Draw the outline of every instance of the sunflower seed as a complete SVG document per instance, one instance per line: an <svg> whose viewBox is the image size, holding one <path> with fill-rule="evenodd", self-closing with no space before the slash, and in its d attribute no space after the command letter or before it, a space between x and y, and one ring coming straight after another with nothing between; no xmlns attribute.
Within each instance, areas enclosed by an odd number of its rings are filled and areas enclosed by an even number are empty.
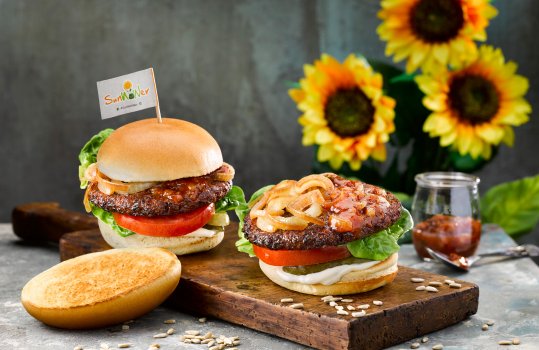
<svg viewBox="0 0 539 350"><path fill-rule="evenodd" d="M369 308L371 306L368 304L363 304L356 307L359 309L364 310Z"/></svg>
<svg viewBox="0 0 539 350"><path fill-rule="evenodd" d="M218 350L222 350L225 349L226 345L225 344L221 344L218 346Z"/></svg>
<svg viewBox="0 0 539 350"><path fill-rule="evenodd" d="M500 345L512 345L512 341L506 340L502 340L497 343Z"/></svg>
<svg viewBox="0 0 539 350"><path fill-rule="evenodd" d="M347 305L346 308L351 311L353 311L357 309L355 307L351 305Z"/></svg>
<svg viewBox="0 0 539 350"><path fill-rule="evenodd" d="M325 296L321 298L322 301L327 302L329 302L332 298L333 300L333 296L329 295L327 296Z"/></svg>
<svg viewBox="0 0 539 350"><path fill-rule="evenodd" d="M148 349L149 350L156 350L160 348L160 344L154 343L150 345Z"/></svg>
<svg viewBox="0 0 539 350"><path fill-rule="evenodd" d="M234 340L233 343L234 346L240 345L240 341L238 340Z"/></svg>
<svg viewBox="0 0 539 350"><path fill-rule="evenodd" d="M427 343L429 340L429 338L427 337L423 337L421 340L422 343Z"/></svg>
<svg viewBox="0 0 539 350"><path fill-rule="evenodd" d="M444 285L440 282L436 281L433 281L429 282L429 285L432 286L440 286Z"/></svg>
<svg viewBox="0 0 539 350"><path fill-rule="evenodd" d="M454 283L456 283L452 280L447 279L443 282L449 285Z"/></svg>
<svg viewBox="0 0 539 350"><path fill-rule="evenodd" d="M515 338L512 340L512 344L515 345L520 345L520 340L519 338Z"/></svg>
<svg viewBox="0 0 539 350"><path fill-rule="evenodd" d="M434 287L430 286L427 286L425 289L426 291L431 292L438 292L438 289Z"/></svg>
<svg viewBox="0 0 539 350"><path fill-rule="evenodd" d="M209 340L211 341L207 343L207 346L210 347L212 347L215 343L216 345L216 341L214 340Z"/></svg>
<svg viewBox="0 0 539 350"><path fill-rule="evenodd" d="M120 343L122 344L118 344L117 347L120 348L127 348L131 347L132 344L130 343Z"/></svg>
<svg viewBox="0 0 539 350"><path fill-rule="evenodd" d="M458 289L461 288L461 284L457 283L453 283L449 285L450 288L454 288Z"/></svg>
<svg viewBox="0 0 539 350"><path fill-rule="evenodd" d="M417 291L424 291L426 288L426 286L422 285L417 287L414 289Z"/></svg>
<svg viewBox="0 0 539 350"><path fill-rule="evenodd" d="M420 343L416 342L414 344L413 342L410 346L411 349L418 349L420 347Z"/></svg>
<svg viewBox="0 0 539 350"><path fill-rule="evenodd" d="M162 323L167 324L175 324L176 322L176 320L174 319L170 319L166 320Z"/></svg>
<svg viewBox="0 0 539 350"><path fill-rule="evenodd" d="M129 330L130 328L130 326L128 325L122 325L122 330L125 331Z"/></svg>
<svg viewBox="0 0 539 350"><path fill-rule="evenodd" d="M437 344L433 346L432 349L433 350L441 350L443 349L443 345L441 344Z"/></svg>
<svg viewBox="0 0 539 350"><path fill-rule="evenodd" d="M110 349L109 345L106 343L101 343L100 345L100 349L106 350Z"/></svg>
<svg viewBox="0 0 539 350"><path fill-rule="evenodd" d="M193 339L190 341L194 344L200 344L201 342L201 340L199 339L195 339L197 338Z"/></svg>
<svg viewBox="0 0 539 350"><path fill-rule="evenodd" d="M329 304L329 306L330 306L334 307L338 305L335 301L331 301Z"/></svg>
<svg viewBox="0 0 539 350"><path fill-rule="evenodd" d="M423 278L413 277L412 276L411 281L414 283L420 283L426 281Z"/></svg>
<svg viewBox="0 0 539 350"><path fill-rule="evenodd" d="M353 301L353 299L342 299L341 302L348 303L352 303Z"/></svg>
<svg viewBox="0 0 539 350"><path fill-rule="evenodd" d="M154 334L153 338L165 338L169 335L166 333L159 333L155 335Z"/></svg>
<svg viewBox="0 0 539 350"><path fill-rule="evenodd" d="M357 318L358 317L362 317L366 315L366 314L365 310L360 310L362 311L354 312L353 311L352 316Z"/></svg>
<svg viewBox="0 0 539 350"><path fill-rule="evenodd" d="M339 310L343 310L344 308L344 306L337 305L336 307L335 305L335 309Z"/></svg>
<svg viewBox="0 0 539 350"><path fill-rule="evenodd" d="M196 336L188 334L186 334L182 336L184 337L182 338L187 339L194 339Z"/></svg>
<svg viewBox="0 0 539 350"><path fill-rule="evenodd" d="M207 321L206 317L201 317L203 318L199 318L198 321L198 322L203 323L205 323Z"/></svg>
<svg viewBox="0 0 539 350"><path fill-rule="evenodd" d="M190 344L192 341L191 339L187 338L188 339L184 339L183 342L186 343Z"/></svg>
<svg viewBox="0 0 539 350"><path fill-rule="evenodd" d="M211 347L210 346L208 350L219 350L219 346L217 345Z"/></svg>
<svg viewBox="0 0 539 350"><path fill-rule="evenodd" d="M82 345L79 345L75 346L73 350L83 350L83 346Z"/></svg>
<svg viewBox="0 0 539 350"><path fill-rule="evenodd" d="M490 327L486 324L483 324L481 328L483 331L487 331L489 328Z"/></svg>
<svg viewBox="0 0 539 350"><path fill-rule="evenodd" d="M303 303L294 303L296 304L291 304L289 307L293 309L303 309L304 307Z"/></svg>
<svg viewBox="0 0 539 350"><path fill-rule="evenodd" d="M282 303L292 303L294 301L293 298L284 298L279 301Z"/></svg>
<svg viewBox="0 0 539 350"><path fill-rule="evenodd" d="M337 314L342 315L349 315L349 313L347 311L343 310L337 310Z"/></svg>
<svg viewBox="0 0 539 350"><path fill-rule="evenodd" d="M340 297L334 297L330 300L332 301L336 301L334 302L339 301L340 301L344 298Z"/></svg>
<svg viewBox="0 0 539 350"><path fill-rule="evenodd" d="M174 328L169 328L166 332L166 334L171 335L175 333L175 332Z"/></svg>
<svg viewBox="0 0 539 350"><path fill-rule="evenodd" d="M205 339L201 341L201 344L207 344L211 342L212 341L214 340L211 339Z"/></svg>
<svg viewBox="0 0 539 350"><path fill-rule="evenodd" d="M489 320L485 323L489 326L493 326L494 325L494 321L493 320Z"/></svg>
<svg viewBox="0 0 539 350"><path fill-rule="evenodd" d="M383 305L383 302L378 300L374 300L372 303L375 305L379 306Z"/></svg>
<svg viewBox="0 0 539 350"><path fill-rule="evenodd" d="M190 335L191 335L195 336L200 335L200 332L195 330L187 330L186 329L185 334Z"/></svg>

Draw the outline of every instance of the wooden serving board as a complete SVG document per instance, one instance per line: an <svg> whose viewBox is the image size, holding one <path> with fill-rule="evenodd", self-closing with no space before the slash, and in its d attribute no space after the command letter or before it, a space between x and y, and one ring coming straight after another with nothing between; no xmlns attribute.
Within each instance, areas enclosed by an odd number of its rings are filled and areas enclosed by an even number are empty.
<svg viewBox="0 0 539 350"><path fill-rule="evenodd" d="M360 318L338 315L335 309L322 302L318 296L305 295L282 288L267 279L259 269L258 260L237 251L234 244L237 237L237 223L228 227L224 241L216 248L208 252L179 257L182 263L182 277L178 287L168 300L170 305L189 312L211 316L284 338L319 349L379 349L403 342L446 327L462 320L477 312L479 292L477 285L463 281L458 281L463 287L459 289L451 289L445 283L436 294L416 291L417 284L410 281L410 277L420 277L428 281L444 281L447 277L401 266L394 282L384 287L365 293L347 296L355 301L348 305L371 304L366 316ZM60 253L62 261L87 253L111 249L95 229L65 234L60 241ZM286 304L280 303L280 299L289 297L304 304L304 310L292 309ZM383 300L382 306L371 305L373 300Z"/></svg>

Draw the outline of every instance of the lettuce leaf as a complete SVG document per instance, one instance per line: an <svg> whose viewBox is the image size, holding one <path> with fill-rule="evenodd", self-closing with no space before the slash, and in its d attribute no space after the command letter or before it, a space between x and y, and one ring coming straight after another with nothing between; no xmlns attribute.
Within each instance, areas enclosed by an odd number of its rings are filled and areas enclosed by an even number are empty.
<svg viewBox="0 0 539 350"><path fill-rule="evenodd" d="M400 248L397 241L402 235L413 227L413 221L409 211L402 207L401 210L401 215L398 221L389 227L370 236L347 244L348 249L354 257L372 260L384 260L394 253L399 251Z"/></svg>
<svg viewBox="0 0 539 350"><path fill-rule="evenodd" d="M112 213L106 211L90 203L91 208L92 210L92 214L98 218L98 219L112 227L114 231L120 235L120 236L125 237L135 234L135 232L119 226L116 222L112 214Z"/></svg>
<svg viewBox="0 0 539 350"><path fill-rule="evenodd" d="M102 131L95 135L84 145L79 154L79 158L80 164L78 172L79 172L80 186L81 189L85 189L88 185L88 181L84 179L84 174L87 168L93 163L97 162L97 155L98 151L102 144L110 135L114 130L109 128Z"/></svg>
<svg viewBox="0 0 539 350"><path fill-rule="evenodd" d="M248 203L244 202L241 206L236 207L235 212L239 220L239 224L238 235L240 239L235 243L238 251L249 254L250 257L255 257L252 244L244 236L243 229L245 216L248 214L251 208L257 200L260 197L268 190L274 186L272 185L268 185L256 191L251 197Z"/></svg>
<svg viewBox="0 0 539 350"><path fill-rule="evenodd" d="M240 187L236 186L232 186L232 187L225 197L218 201L215 205L215 212L224 212L232 210L235 210L245 204L245 196L243 191Z"/></svg>

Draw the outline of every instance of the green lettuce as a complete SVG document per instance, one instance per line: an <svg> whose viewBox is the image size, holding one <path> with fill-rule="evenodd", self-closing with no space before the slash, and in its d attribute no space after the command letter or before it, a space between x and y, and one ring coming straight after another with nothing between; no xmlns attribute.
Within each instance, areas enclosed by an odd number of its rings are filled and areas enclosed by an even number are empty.
<svg viewBox="0 0 539 350"><path fill-rule="evenodd" d="M236 209L245 205L245 196L243 191L240 187L236 186L232 186L232 187L225 197L218 201L215 205L215 212L224 212L232 210L236 210Z"/></svg>
<svg viewBox="0 0 539 350"><path fill-rule="evenodd" d="M97 155L98 151L102 144L110 135L114 130L109 128L102 131L92 137L84 146L81 150L79 154L79 159L80 163L79 170L80 188L84 189L88 186L88 181L84 177L85 172L88 167L93 163L97 162Z"/></svg>
<svg viewBox="0 0 539 350"><path fill-rule="evenodd" d="M252 244L244 236L243 230L244 224L244 218L249 212L251 208L258 199L260 197L268 190L274 186L272 185L268 185L256 191L251 197L248 203L244 203L236 208L235 212L239 220L239 227L238 232L239 240L235 244L238 250L238 251L249 254L250 258L255 256Z"/></svg>
<svg viewBox="0 0 539 350"><path fill-rule="evenodd" d="M348 243L347 248L354 257L372 260L384 260L394 253L399 251L400 248L397 241L402 235L413 227L413 221L411 215L405 208L401 208L401 215L397 222L385 229L365 238Z"/></svg>
<svg viewBox="0 0 539 350"><path fill-rule="evenodd" d="M126 237L135 234L135 232L122 227L117 224L112 214L112 213L106 211L90 203L90 206L92 210L92 214L98 218L98 219L112 227L112 229L122 237Z"/></svg>

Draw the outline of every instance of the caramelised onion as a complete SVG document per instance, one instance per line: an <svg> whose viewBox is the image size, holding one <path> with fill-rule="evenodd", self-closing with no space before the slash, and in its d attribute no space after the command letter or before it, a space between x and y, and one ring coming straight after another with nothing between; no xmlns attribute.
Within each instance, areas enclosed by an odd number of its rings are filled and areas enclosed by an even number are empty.
<svg viewBox="0 0 539 350"><path fill-rule="evenodd" d="M298 193L302 193L311 188L315 187L319 187L327 191L333 191L335 187L333 183L330 179L325 176L319 175L310 175L301 179L296 183L295 188Z"/></svg>
<svg viewBox="0 0 539 350"><path fill-rule="evenodd" d="M156 182L124 182L112 180L98 170L96 163L92 163L86 170L84 175L85 179L91 182L97 182L99 190L105 194L110 195L114 193L127 194L131 194L145 190L156 185Z"/></svg>
<svg viewBox="0 0 539 350"><path fill-rule="evenodd" d="M227 163L223 162L223 167L218 171L214 174L214 178L218 181L229 181L233 179L235 174L235 170L232 166Z"/></svg>
<svg viewBox="0 0 539 350"><path fill-rule="evenodd" d="M91 212L91 208L90 203L88 197L89 191L89 187L87 187L85 192L83 201L84 207L87 213L89 213Z"/></svg>
<svg viewBox="0 0 539 350"><path fill-rule="evenodd" d="M317 217L322 213L321 204L325 201L321 192L317 189L304 194L299 197L289 205L286 208L291 214L308 222L313 223L317 225L322 225L325 223ZM306 208L310 209L313 208L313 215L309 213L305 210Z"/></svg>

